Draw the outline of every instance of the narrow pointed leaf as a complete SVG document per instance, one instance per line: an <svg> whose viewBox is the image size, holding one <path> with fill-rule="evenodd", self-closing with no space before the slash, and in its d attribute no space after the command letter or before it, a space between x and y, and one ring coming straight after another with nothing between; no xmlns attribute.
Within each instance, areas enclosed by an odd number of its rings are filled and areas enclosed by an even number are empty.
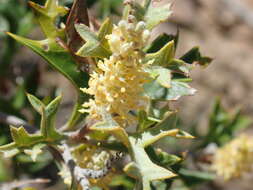
<svg viewBox="0 0 253 190"><path fill-rule="evenodd" d="M152 61L152 65L166 66L169 62L170 61L174 58L175 54L174 41L170 41L162 48L157 52L148 54L147 55L145 58L145 62Z"/></svg>
<svg viewBox="0 0 253 190"><path fill-rule="evenodd" d="M150 2L147 10L145 14L144 19L146 21L148 30L149 29L152 29L157 25L161 23L166 21L172 13L171 8L171 4L167 4L163 6L156 7L152 5L152 2Z"/></svg>
<svg viewBox="0 0 253 190"><path fill-rule="evenodd" d="M34 96L30 94L27 94L27 97L30 103L33 107L38 113L42 114L42 107L46 107L45 106L39 99Z"/></svg>
<svg viewBox="0 0 253 190"><path fill-rule="evenodd" d="M148 83L144 85L144 88L146 93L151 99L156 100L177 100L181 97L184 96L193 95L196 91L196 90L190 87L187 83L174 80L171 81L171 86L170 88L166 88L160 85L157 80L153 80L153 81Z"/></svg>
<svg viewBox="0 0 253 190"><path fill-rule="evenodd" d="M12 138L15 143L18 147L28 147L42 141L43 139L43 137L39 134L32 134L32 135L27 133L23 127L16 128L11 126L11 132Z"/></svg>
<svg viewBox="0 0 253 190"><path fill-rule="evenodd" d="M11 143L6 145L4 145L0 146L0 152L2 152L4 156L4 157L9 158L14 156L20 152L18 148L17 147L16 143L14 142Z"/></svg>
<svg viewBox="0 0 253 190"><path fill-rule="evenodd" d="M176 49L178 41L179 33L178 31L176 35L171 35L164 33L158 36L151 44L147 46L144 50L146 53L153 53L157 52L162 48L168 43L172 41L174 41L174 43L175 49Z"/></svg>
<svg viewBox="0 0 253 190"><path fill-rule="evenodd" d="M151 77L157 81L160 85L166 88L170 88L171 86L171 76L172 78L171 72L170 70L163 67L158 66L154 66L152 67L148 70L148 71L150 75L150 77Z"/></svg>
<svg viewBox="0 0 253 190"><path fill-rule="evenodd" d="M187 63L191 64L195 62L200 65L202 66L206 66L210 64L212 62L212 58L204 56L203 57L201 53L200 52L199 47L194 47L181 57L180 59L186 62Z"/></svg>
<svg viewBox="0 0 253 190"><path fill-rule="evenodd" d="M129 138L131 144L132 158L134 162L129 165L124 169L130 176L137 177L139 179L138 180L142 181L143 190L149 190L151 189L150 184L151 181L156 180L161 180L171 178L177 176L172 172L153 163L150 159L142 146L138 142L140 141L134 137L130 136ZM138 172L134 175L134 170L135 172L138 168Z"/></svg>
<svg viewBox="0 0 253 190"><path fill-rule="evenodd" d="M75 27L80 36L87 42L77 51L77 55L80 56L86 57L89 56L93 57L106 58L110 56L111 54L110 49L109 51L108 47L103 38L105 37L105 33L104 32L108 31L106 28L109 27L105 24L101 26L105 28L102 28L100 30L100 35L99 37L91 31L89 27L83 24L76 24Z"/></svg>
<svg viewBox="0 0 253 190"><path fill-rule="evenodd" d="M68 13L68 9L64 7L58 5L58 0L47 0L44 6L39 5L31 1L29 3L31 7L35 10L36 17L45 35L49 38L55 39L57 37L64 37L64 33L63 29L59 29L56 25L56 20L58 16L62 16Z"/></svg>
<svg viewBox="0 0 253 190"><path fill-rule="evenodd" d="M129 147L129 141L128 136L126 132L123 128L116 125L112 125L111 123L107 122L100 122L96 124L89 128L92 130L97 130L105 132L108 132L115 136L118 140L119 140L127 147Z"/></svg>
<svg viewBox="0 0 253 190"><path fill-rule="evenodd" d="M76 65L73 59L70 54L63 49L61 48L56 44L55 46L58 46L55 50L52 50L48 51L47 49L49 45L47 40L39 41L32 40L25 38L9 33L8 33L10 36L19 42L26 46L30 48L35 52L42 56L50 65L51 66L62 74L75 86L79 93L79 88L82 87L86 87L87 85L88 77L87 73L82 72L78 70Z"/></svg>
<svg viewBox="0 0 253 190"><path fill-rule="evenodd" d="M45 144L37 144L33 146L32 149L25 149L24 152L26 154L30 156L31 156L32 160L35 162L37 159L38 155L42 153L42 148L46 146Z"/></svg>

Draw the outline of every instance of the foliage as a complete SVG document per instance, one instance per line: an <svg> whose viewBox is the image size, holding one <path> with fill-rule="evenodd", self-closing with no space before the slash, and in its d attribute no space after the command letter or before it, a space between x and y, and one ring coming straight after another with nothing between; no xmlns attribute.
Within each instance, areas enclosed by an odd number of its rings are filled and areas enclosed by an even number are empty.
<svg viewBox="0 0 253 190"><path fill-rule="evenodd" d="M189 75L195 65L206 66L213 60L201 54L199 48L195 47L180 57L175 57L179 35L160 34L152 43L149 39L151 30L161 23L166 21L171 14L170 5L158 7L150 0L145 0L142 5L134 1L125 1L122 19L117 26L113 24L110 18L105 19L101 25L88 18L87 6L91 6L94 2L77 0L72 4L70 0L64 3L72 6L70 10L55 0L47 0L43 6L30 1L29 3L45 37L43 40L34 40L23 37L26 33L22 28L14 30L8 27L8 22L3 19L0 11L0 19L8 32L8 36L29 48L46 60L49 66L64 76L73 86L77 95L71 114L63 126L56 126L55 120L57 111L61 100L61 96L51 97L47 100L41 100L30 94L26 94L28 101L39 116L32 115L39 118L34 133L29 132L26 126L10 126L12 142L4 142L0 149L4 156L18 158L25 154L31 157L31 161L38 162L43 154L43 150L48 150L60 169L60 174L71 190L88 189L92 186L105 189L120 187L124 189L149 190L156 190L179 188L174 182L180 180L180 187L190 188L198 184L213 180L215 175L207 171L202 171L188 167L191 154L185 155L182 151L169 153L158 148L154 144L162 139L173 139L177 142L181 139L194 140L194 136L185 131L178 123L177 112L169 107L169 103L177 100L184 96L194 95L196 90L189 85L191 79ZM210 143L215 143L220 146L232 139L236 131L249 125L249 120L240 114L239 110L233 117L222 108L218 100L210 117L208 133L189 149L190 152L197 152L206 148ZM26 106L25 91L29 91L28 80L20 86L11 108L15 110L14 114L19 115L20 109ZM108 16L111 12L118 13L117 7L121 1L100 1L101 18ZM129 161L125 163L122 170L110 171L110 169L121 156L118 151L125 153ZM31 18L30 13L24 13L20 14ZM199 137L198 133L193 134Z"/></svg>

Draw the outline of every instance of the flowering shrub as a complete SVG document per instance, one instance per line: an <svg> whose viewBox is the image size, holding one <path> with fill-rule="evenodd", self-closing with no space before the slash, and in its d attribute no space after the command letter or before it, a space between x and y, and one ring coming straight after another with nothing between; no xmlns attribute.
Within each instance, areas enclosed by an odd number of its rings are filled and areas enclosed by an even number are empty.
<svg viewBox="0 0 253 190"><path fill-rule="evenodd" d="M193 139L194 137L177 126L177 112L169 107L169 102L178 100L182 96L193 95L197 91L188 84L192 80L189 76L190 71L196 65L206 66L211 62L210 58L201 55L199 49L195 47L180 57L175 57L178 35L162 34L151 42L150 38L153 28L170 17L171 13L170 4L158 7L151 0L147 0L140 4L135 1L125 1L123 15L120 21L115 26L108 17L98 28L97 22L90 21L84 1L76 0L70 11L65 7L59 5L57 0L47 0L44 6L30 2L46 39L38 41L25 38L12 33L7 34L40 55L57 71L67 78L74 85L77 95L77 100L69 119L64 126L55 126L56 113L61 101L61 95L47 104L30 94L26 94L32 106L41 116L40 129L33 131L25 126L11 126L12 143L0 147L0 151L7 157L11 157L22 152L29 155L35 162L44 149L48 149L60 167L59 174L67 185L73 190L79 189L88 190L94 185L108 190L114 182L127 181L131 184L124 188L143 190L159 189L159 183L163 184L164 189L172 188L172 182L176 177L189 186L194 185L194 180L200 182L213 180L212 175L184 168L183 161L186 157L168 153L155 147L154 143L165 137L180 139ZM203 148L214 141L211 129L199 147ZM220 159L223 149L220 150L215 158L215 169L222 167ZM57 23L58 18L68 14L66 23ZM122 165L117 164L118 160L122 160ZM191 152L197 150L196 146Z"/></svg>

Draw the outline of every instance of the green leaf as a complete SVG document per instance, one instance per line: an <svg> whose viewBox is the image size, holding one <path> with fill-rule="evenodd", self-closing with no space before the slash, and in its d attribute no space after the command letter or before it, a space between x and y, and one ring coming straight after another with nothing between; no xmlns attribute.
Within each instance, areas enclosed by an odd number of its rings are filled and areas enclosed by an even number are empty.
<svg viewBox="0 0 253 190"><path fill-rule="evenodd" d="M199 50L199 47L195 47L190 50L184 55L180 58L182 60L186 62L187 63L191 64L195 62L196 62L200 65L202 66L206 66L210 64L212 60L211 58L204 56L202 56Z"/></svg>
<svg viewBox="0 0 253 190"><path fill-rule="evenodd" d="M32 134L32 135L27 133L25 129L22 127L17 128L12 126L10 127L12 138L13 140L18 147L28 147L42 141L43 140L43 136L39 134Z"/></svg>
<svg viewBox="0 0 253 190"><path fill-rule="evenodd" d="M111 50L110 52L109 46L105 37L106 35L111 33L112 31L112 24L110 20L108 19L106 20L105 20L100 29L97 35L92 32L89 27L83 24L76 24L75 27L80 36L87 42L78 50L77 55L79 56L86 57L90 56L91 57L106 58L110 56L111 54Z"/></svg>
<svg viewBox="0 0 253 190"><path fill-rule="evenodd" d="M58 108L60 104L61 100L61 98L63 97L59 96L57 97L46 106L46 116L49 117L56 114Z"/></svg>
<svg viewBox="0 0 253 190"><path fill-rule="evenodd" d="M215 179L217 175L205 172L191 170L183 168L179 170L179 174L181 179L186 183L188 187L205 182L211 181Z"/></svg>
<svg viewBox="0 0 253 190"><path fill-rule="evenodd" d="M147 29L151 30L152 29L157 25L161 23L166 21L172 13L170 9L171 5L172 4L167 4L162 6L156 7L158 6L153 6L152 2L150 0L143 6L142 6L138 3L135 1L128 1L124 11L123 18L126 19L129 14L134 14L137 19L137 20L141 20L145 21L147 25ZM134 13L132 13L131 9L134 10Z"/></svg>
<svg viewBox="0 0 253 190"><path fill-rule="evenodd" d="M90 128L92 130L96 130L100 131L107 132L111 133L113 135L118 139L127 147L129 147L129 141L128 136L126 132L122 127L116 126L112 126L107 122L100 122L94 125Z"/></svg>
<svg viewBox="0 0 253 190"><path fill-rule="evenodd" d="M151 120L148 118L148 117L147 113L143 110L141 110L138 114L138 130L139 132L143 131L151 126L156 122Z"/></svg>
<svg viewBox="0 0 253 190"><path fill-rule="evenodd" d="M144 62L152 61L152 65L165 66L174 58L175 54L174 41L170 41L162 48L157 52L148 54L146 56Z"/></svg>
<svg viewBox="0 0 253 190"><path fill-rule="evenodd" d="M0 146L0 153L1 151L4 155L4 157L9 158L14 156L20 152L15 142L13 142L11 143L6 145Z"/></svg>
<svg viewBox="0 0 253 190"><path fill-rule="evenodd" d="M146 130L140 134L136 134L136 138L138 138L139 143L144 147L146 147L163 138L164 137L169 136L179 138L185 138L190 139L194 137L191 135L181 130L177 129L172 129L176 126L177 118L176 114L171 114L167 117L160 123L156 126L148 130Z"/></svg>
<svg viewBox="0 0 253 190"><path fill-rule="evenodd" d="M190 87L187 83L173 80L171 82L171 86L170 88L166 88L160 85L157 80L152 80L154 81L145 84L144 87L145 92L151 99L156 100L178 100L181 96L185 96L192 95L196 92L196 90Z"/></svg>
<svg viewBox="0 0 253 190"><path fill-rule="evenodd" d="M29 3L31 7L35 10L36 16L37 19L44 33L48 38L52 38L54 39L57 37L64 37L64 31L63 29L59 29L56 25L56 20L58 16L63 16L68 13L68 9L64 7L58 5L58 0L47 0L44 6L42 6L31 1Z"/></svg>
<svg viewBox="0 0 253 190"><path fill-rule="evenodd" d="M42 153L42 148L46 146L45 144L37 144L33 146L32 149L25 149L24 152L26 154L30 156L31 156L31 157L34 163L35 162L36 162L38 155Z"/></svg>
<svg viewBox="0 0 253 190"><path fill-rule="evenodd" d="M167 130L169 128L173 128L176 122L176 116L171 114L170 121L166 120L166 126L162 121L162 125L158 125L154 127L147 130L136 132L138 133L127 134L124 128L120 127L106 111L102 114L103 122L97 123L90 127L91 130L99 130L104 132L108 132L115 136L119 140L127 147L129 152L132 159L132 162L127 165L124 170L129 176L137 179L143 183L138 185L140 185L141 189L147 190L151 190L150 182L154 180L159 180L171 178L177 176L174 173L153 163L150 159L145 150L145 147L153 143L166 136L170 136L178 138L192 138L192 136L178 129Z"/></svg>
<svg viewBox="0 0 253 190"><path fill-rule="evenodd" d="M77 67L74 61L69 52L68 52L62 48L58 45L51 41L46 40L38 41L28 39L18 36L14 34L8 33L8 35L24 45L30 48L44 58L50 65L51 66L65 76L76 88L78 92L80 92L79 88L82 87L87 87L88 78L88 74L80 71L78 71ZM49 44L53 44L54 45L50 45L50 47L55 47L49 51L48 47L49 49Z"/></svg>
<svg viewBox="0 0 253 190"><path fill-rule="evenodd" d="M193 68L193 65L185 63L184 61L177 59L172 59L168 64L166 67L174 72L181 72L187 76L189 76L190 72Z"/></svg>
<svg viewBox="0 0 253 190"><path fill-rule="evenodd" d="M241 110L237 109L235 113L227 111L222 107L220 99L216 99L209 119L209 128L208 132L205 137L200 147L204 147L208 145L210 143L215 143L219 146L221 146L226 143L233 139L238 130L243 129L249 126L249 124L253 122L252 121L251 119L241 114Z"/></svg>
<svg viewBox="0 0 253 190"><path fill-rule="evenodd" d="M166 4L162 6L157 7L153 6L151 0L148 6L147 10L144 17L145 22L146 20L147 28L151 30L152 29L157 25L161 23L166 21L172 13L171 8L171 4Z"/></svg>
<svg viewBox="0 0 253 190"><path fill-rule="evenodd" d="M41 125L41 131L42 135L50 141L51 140L53 141L62 139L63 138L63 134L62 136L59 132L58 133L55 127L55 116L58 108L60 104L61 98L61 96L58 96L51 102L47 105L44 111L45 111L45 117L46 124L44 128L43 129Z"/></svg>
<svg viewBox="0 0 253 190"><path fill-rule="evenodd" d="M15 94L13 98L12 96L12 104L15 109L19 110L23 108L25 104L26 97L25 90L25 86L23 82L17 86L17 89Z"/></svg>
<svg viewBox="0 0 253 190"><path fill-rule="evenodd" d="M110 183L110 186L114 187L121 186L122 186L129 189L130 190L132 190L134 187L134 181L132 179L125 175L118 175L114 177Z"/></svg>
<svg viewBox="0 0 253 190"><path fill-rule="evenodd" d="M151 44L146 47L144 51L147 53L153 53L157 52L162 48L168 43L172 41L174 41L174 45L176 50L179 34L179 33L178 31L176 35L171 35L164 33L158 36Z"/></svg>
<svg viewBox="0 0 253 190"><path fill-rule="evenodd" d="M38 99L34 96L30 94L27 94L27 96L30 102L36 111L40 113L41 117L41 119L40 130L42 135L45 140L50 141L54 141L59 140L63 138L63 135L62 135L56 131L55 126L55 116L61 100L61 96L56 97L55 99L46 106Z"/></svg>
<svg viewBox="0 0 253 190"><path fill-rule="evenodd" d="M158 66L155 66L151 67L148 71L150 75L151 78L156 79L157 82L162 86L166 88L170 88L171 86L171 71L163 67Z"/></svg>
<svg viewBox="0 0 253 190"><path fill-rule="evenodd" d="M42 114L42 108L46 106L39 100L39 99L32 95L27 93L27 97L30 103L33 107L38 113Z"/></svg>
<svg viewBox="0 0 253 190"><path fill-rule="evenodd" d="M161 164L164 166L171 166L183 160L179 157L175 155L169 154L166 152L160 151L156 153L158 154L157 155L159 159Z"/></svg>
<svg viewBox="0 0 253 190"><path fill-rule="evenodd" d="M172 172L153 163L148 156L141 144L139 144L137 139L134 137L129 137L133 154L132 157L133 162L132 162L125 167L124 170L128 175L142 181L142 189L145 190L151 190L150 183L151 181L155 180L159 180L171 178L177 176Z"/></svg>

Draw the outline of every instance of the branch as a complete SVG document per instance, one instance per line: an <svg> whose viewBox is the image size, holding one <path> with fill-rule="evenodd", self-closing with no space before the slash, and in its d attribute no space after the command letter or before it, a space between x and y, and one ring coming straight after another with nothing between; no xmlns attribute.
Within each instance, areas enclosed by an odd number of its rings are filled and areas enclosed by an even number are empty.
<svg viewBox="0 0 253 190"><path fill-rule="evenodd" d="M5 123L3 124L11 125L17 127L23 126L27 131L27 132L31 133L35 133L38 129L35 127L31 125L30 125L25 121L17 117L12 115L8 115L4 113L0 112L0 123Z"/></svg>
<svg viewBox="0 0 253 190"><path fill-rule="evenodd" d="M116 153L116 155L110 158L106 163L104 168L100 170L95 170L82 168L77 165L72 157L70 149L67 144L63 144L62 146L63 150L62 157L65 163L68 167L71 172L72 176L73 177L74 177L84 190L90 190L90 185L88 179L89 178L97 179L106 176L110 170L112 166L112 163L122 158L123 154L121 153Z"/></svg>

